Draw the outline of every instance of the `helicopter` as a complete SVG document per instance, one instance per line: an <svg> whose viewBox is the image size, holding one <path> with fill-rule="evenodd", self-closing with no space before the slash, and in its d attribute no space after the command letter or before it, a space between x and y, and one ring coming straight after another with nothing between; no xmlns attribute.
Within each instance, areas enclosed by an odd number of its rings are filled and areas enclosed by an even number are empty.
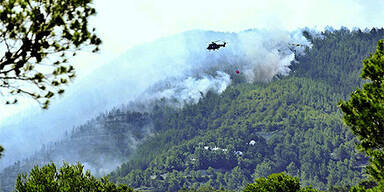
<svg viewBox="0 0 384 192"><path fill-rule="evenodd" d="M223 41L223 43L221 44L215 43L219 41L219 40L217 41L212 41L207 48L207 50L217 50L221 47L225 47L227 43L228 42ZM240 72L238 69L234 72L237 74L241 73ZM202 92L200 92L202 96L203 96Z"/></svg>
<svg viewBox="0 0 384 192"><path fill-rule="evenodd" d="M224 44L215 43L219 41L212 41L207 48L207 50L217 50L221 47L226 47L224 46L228 43L224 42L222 43Z"/></svg>
<svg viewBox="0 0 384 192"><path fill-rule="evenodd" d="M301 46L306 46L298 43L289 43L289 45L298 47Z"/></svg>

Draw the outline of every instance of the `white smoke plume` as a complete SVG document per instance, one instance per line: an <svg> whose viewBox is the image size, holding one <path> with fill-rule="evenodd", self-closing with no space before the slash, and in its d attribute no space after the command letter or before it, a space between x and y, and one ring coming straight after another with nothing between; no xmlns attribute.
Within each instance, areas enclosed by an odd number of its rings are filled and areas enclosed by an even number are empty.
<svg viewBox="0 0 384 192"><path fill-rule="evenodd" d="M152 89L148 89L143 95L141 95L139 103L152 103L158 100L165 99L168 105L180 108L183 107L183 103L191 103L195 104L209 91L213 91L219 94L223 92L231 82L230 75L221 71L217 71L215 76L207 75L203 75L203 78L187 77L181 81L175 80L168 80L160 83L155 86L154 85Z"/></svg>
<svg viewBox="0 0 384 192"><path fill-rule="evenodd" d="M250 30L238 33L230 33L194 30L165 38L130 49L116 60L106 64L93 72L87 77L69 86L65 96L54 101L49 110L37 112L36 108L24 112L25 115L20 115L9 119L8 123L0 125L0 143L6 150L4 156L0 161L0 169L19 159L27 156L38 149L42 144L58 140L65 132L75 126L83 123L101 113L114 107L132 102L149 103L157 99L165 99L176 107L181 107L186 103L197 103L209 90L221 94L230 84L235 75L244 76L248 82L263 81L270 81L275 75L289 75L289 66L294 59L295 54L303 54L305 48L312 45L305 39L300 30L292 32L273 30ZM210 42L220 40L229 44L216 51L208 51L206 48ZM292 44L299 44L304 46L292 46ZM235 70L239 70L240 74L236 74Z"/></svg>

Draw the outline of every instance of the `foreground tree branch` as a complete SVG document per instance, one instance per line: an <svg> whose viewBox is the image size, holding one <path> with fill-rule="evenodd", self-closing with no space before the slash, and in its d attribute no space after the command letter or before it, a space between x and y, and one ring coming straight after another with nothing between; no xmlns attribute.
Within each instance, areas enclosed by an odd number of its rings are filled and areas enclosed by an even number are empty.
<svg viewBox="0 0 384 192"><path fill-rule="evenodd" d="M68 58L75 55L78 50L88 47L94 52L98 51L101 40L95 35L95 29L90 30L88 27L88 18L96 13L95 9L91 7L92 0L6 0L0 2L0 93L6 101L7 104L16 103L18 95L26 95L31 97L39 102L42 108L46 109L50 103L50 99L55 95L64 93L64 86L67 82L75 77L75 69L72 64L68 64Z"/></svg>

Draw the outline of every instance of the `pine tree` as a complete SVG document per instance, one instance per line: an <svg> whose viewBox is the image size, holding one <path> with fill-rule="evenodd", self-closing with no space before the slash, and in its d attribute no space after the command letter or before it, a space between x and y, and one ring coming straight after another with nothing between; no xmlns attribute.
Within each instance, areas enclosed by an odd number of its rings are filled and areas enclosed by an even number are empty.
<svg viewBox="0 0 384 192"><path fill-rule="evenodd" d="M351 94L351 98L347 101L341 101L339 106L344 113L343 119L360 141L359 148L367 154L370 158L370 163L367 167L367 171L372 177L378 181L384 179L384 40L378 41L375 53L363 61L363 67L361 77L366 80L366 82L361 89L357 89Z"/></svg>

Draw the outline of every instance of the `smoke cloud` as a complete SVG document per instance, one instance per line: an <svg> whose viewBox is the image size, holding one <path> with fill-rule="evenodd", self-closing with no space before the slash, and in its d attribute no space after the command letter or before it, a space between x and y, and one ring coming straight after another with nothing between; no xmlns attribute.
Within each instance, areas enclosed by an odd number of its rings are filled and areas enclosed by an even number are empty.
<svg viewBox="0 0 384 192"><path fill-rule="evenodd" d="M11 164L15 161L30 155L45 143L56 141L74 126L82 124L101 113L114 107L134 102L148 105L157 99L164 99L171 105L175 107L181 107L186 103L197 103L207 92L212 91L220 94L231 84L231 80L236 75L243 77L249 82L262 81L267 82L277 75L288 75L290 71L289 67L296 54L303 54L306 47L311 46L299 30L293 32L276 30L249 30L237 33L230 33L194 30L157 40L128 50L117 59L102 66L80 81L76 81L68 88L64 97L55 100L48 111L37 111L36 107L25 111L21 114L9 119L6 123L0 125L0 141L6 150L4 156L0 161L0 169ZM208 51L206 48L210 42L218 40L228 44L216 51ZM236 70L240 70L240 74L235 74ZM299 44L303 46L295 46L291 44Z"/></svg>
<svg viewBox="0 0 384 192"><path fill-rule="evenodd" d="M223 92L230 83L231 82L230 75L221 71L217 71L215 76L204 75L200 78L191 77L187 77L179 81L175 79L170 80L166 80L162 82L157 84L151 88L146 91L140 98L143 99L137 99L139 103L152 103L161 99L166 100L167 104L178 108L182 107L184 103L191 103L195 104L209 91L213 91L219 94Z"/></svg>

